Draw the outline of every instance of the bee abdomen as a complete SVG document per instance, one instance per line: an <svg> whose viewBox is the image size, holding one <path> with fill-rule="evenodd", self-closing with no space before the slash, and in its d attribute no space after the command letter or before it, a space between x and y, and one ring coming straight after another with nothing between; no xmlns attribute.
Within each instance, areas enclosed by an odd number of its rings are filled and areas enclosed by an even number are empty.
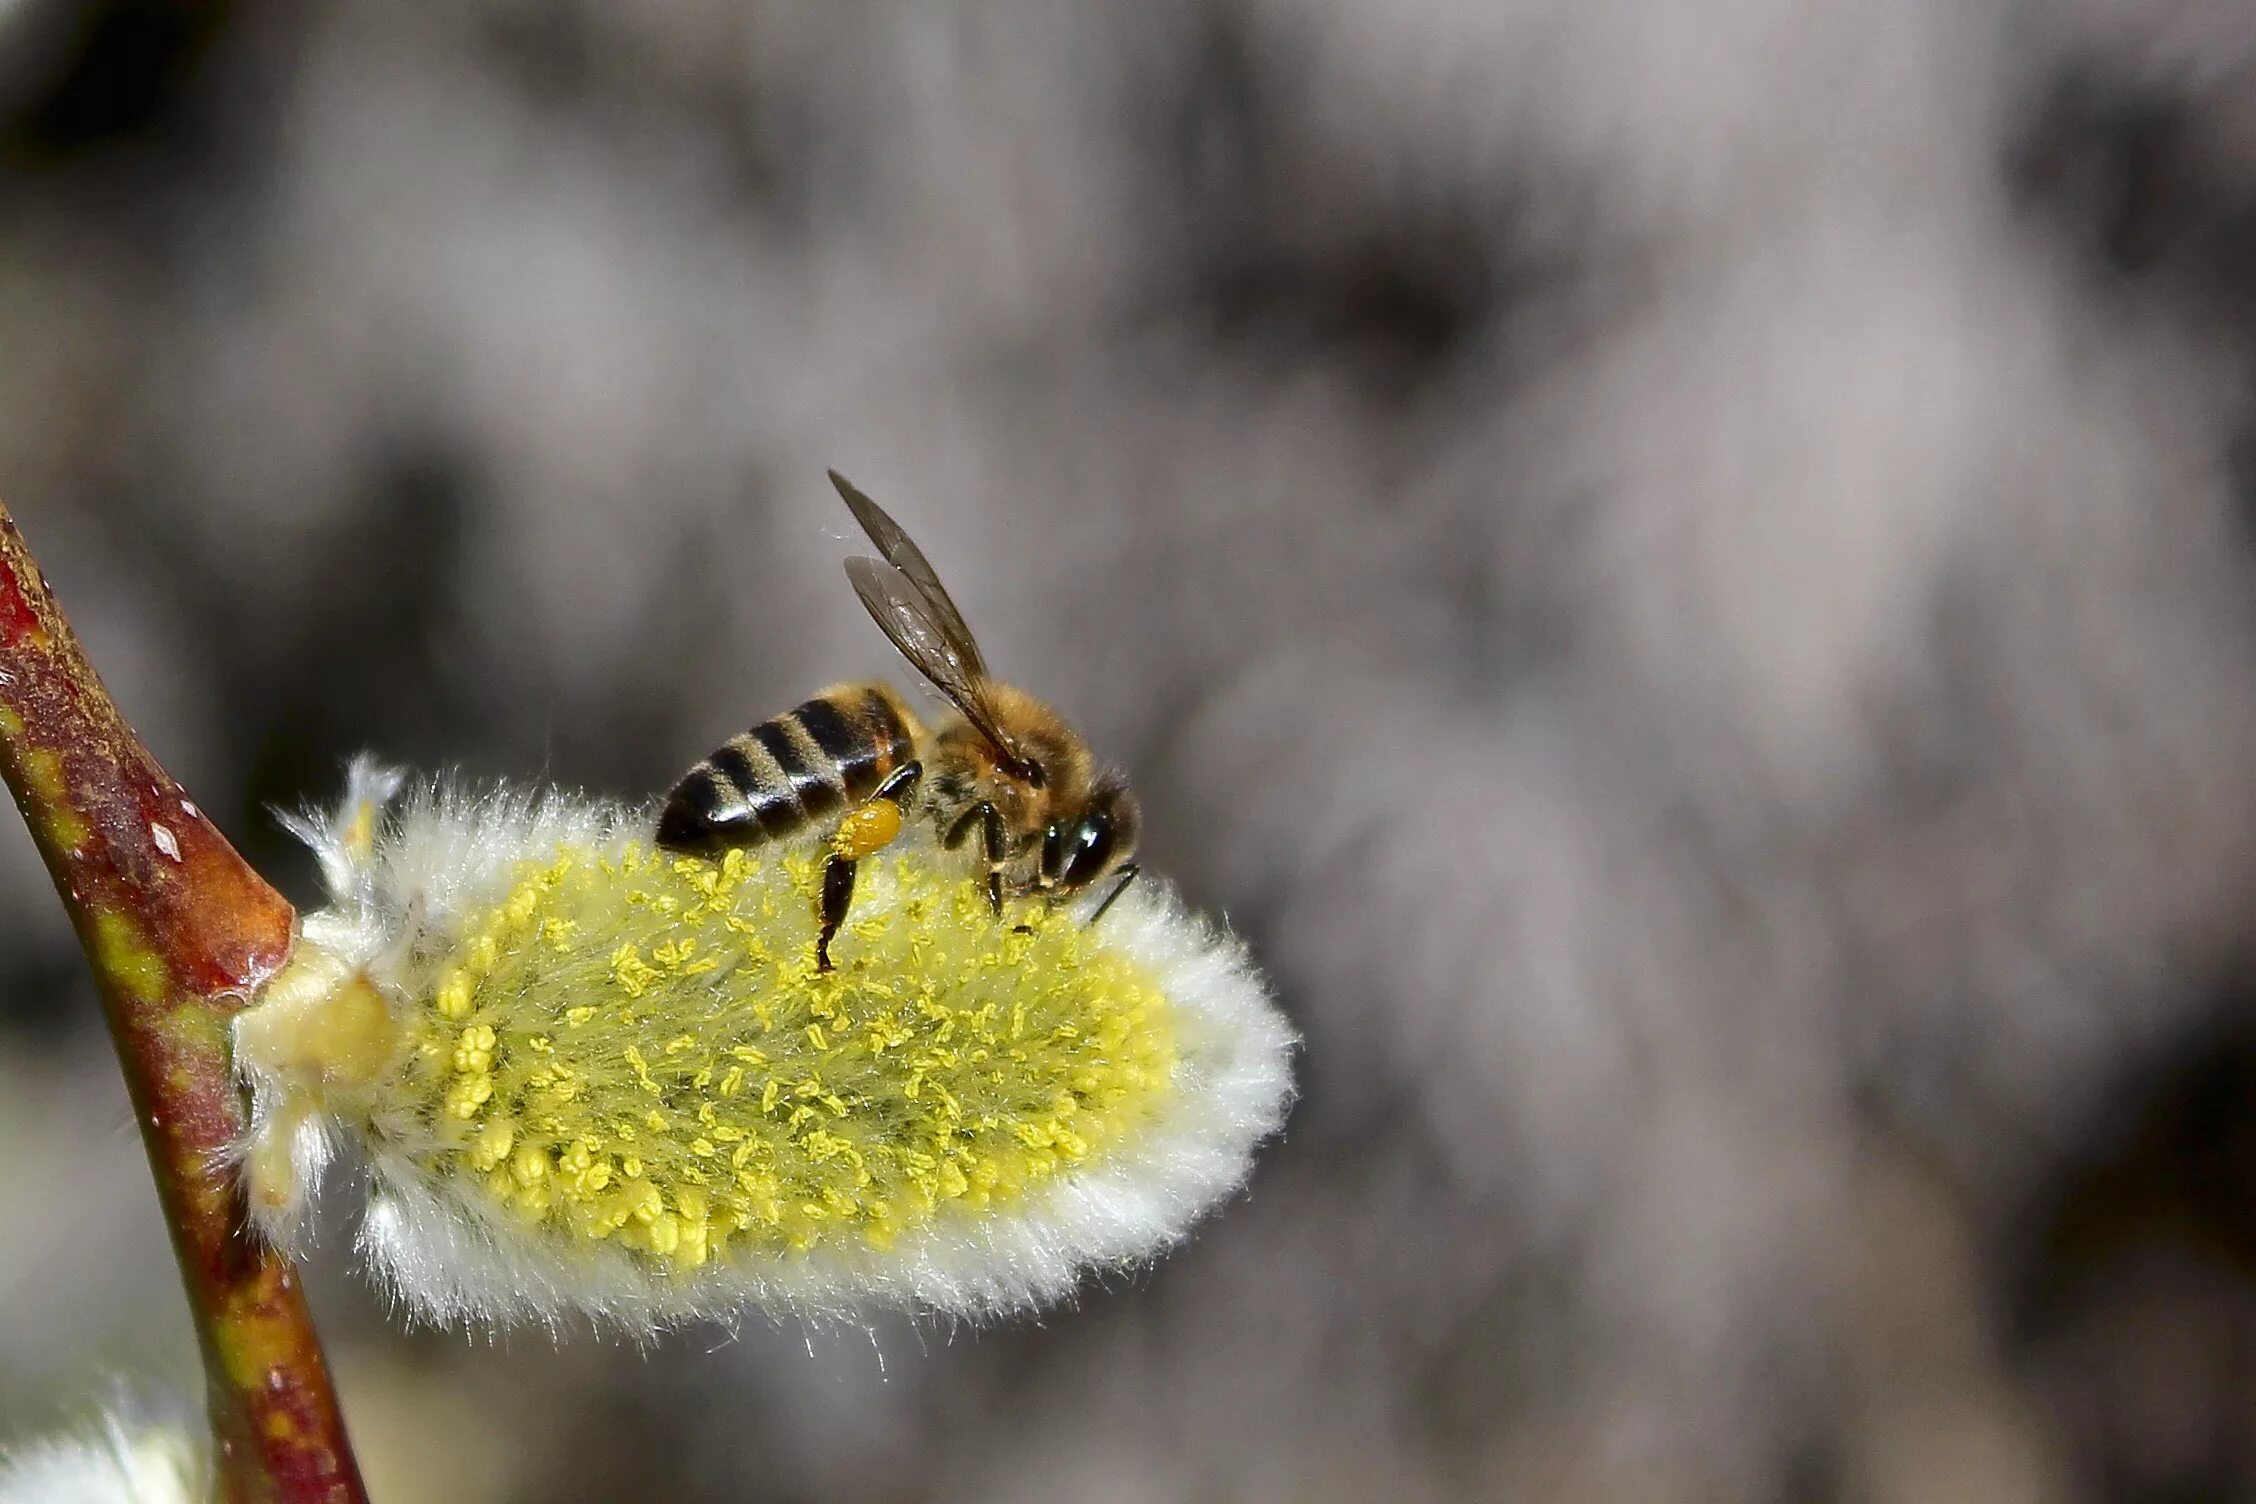
<svg viewBox="0 0 2256 1504"><path fill-rule="evenodd" d="M857 685L830 690L731 739L682 777L671 791L659 821L656 839L667 848L695 851L750 845L791 836L867 797L888 774L911 756L914 732L895 694L883 685Z"/></svg>

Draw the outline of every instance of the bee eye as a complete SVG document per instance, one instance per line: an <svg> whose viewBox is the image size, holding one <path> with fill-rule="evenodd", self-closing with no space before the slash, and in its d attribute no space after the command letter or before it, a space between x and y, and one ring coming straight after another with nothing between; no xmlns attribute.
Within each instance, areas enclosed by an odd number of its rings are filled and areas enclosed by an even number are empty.
<svg viewBox="0 0 2256 1504"><path fill-rule="evenodd" d="M1115 847L1114 834L1110 818L1100 811L1087 816L1073 828L1060 881L1065 888L1079 888L1095 880L1106 868Z"/></svg>
<svg viewBox="0 0 2256 1504"><path fill-rule="evenodd" d="M1043 789L1046 785L1046 772L1041 762L1031 759L1025 759L1022 764L1023 775L1030 786L1035 789Z"/></svg>
<svg viewBox="0 0 2256 1504"><path fill-rule="evenodd" d="M1063 828L1053 822L1045 830L1041 860L1041 869L1046 878L1054 882L1058 878L1066 860L1067 852Z"/></svg>

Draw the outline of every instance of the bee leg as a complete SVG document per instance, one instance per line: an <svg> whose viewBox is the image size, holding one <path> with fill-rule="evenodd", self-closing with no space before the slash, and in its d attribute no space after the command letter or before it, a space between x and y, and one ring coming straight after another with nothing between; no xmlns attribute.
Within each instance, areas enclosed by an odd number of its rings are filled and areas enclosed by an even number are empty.
<svg viewBox="0 0 2256 1504"><path fill-rule="evenodd" d="M882 781L870 795L870 800L884 800L893 804L905 816L921 780L922 770L921 762L912 759L899 766Z"/></svg>
<svg viewBox="0 0 2256 1504"><path fill-rule="evenodd" d="M828 950L849 909L857 878L858 861L834 853L826 860L821 897L821 926L816 949L817 971L826 973L834 969Z"/></svg>
<svg viewBox="0 0 2256 1504"><path fill-rule="evenodd" d="M989 806L982 804L968 810L951 824L943 836L944 848L952 851L961 847L981 820L983 813Z"/></svg>
<svg viewBox="0 0 2256 1504"><path fill-rule="evenodd" d="M975 827L981 830L983 849L987 866L985 886L991 912L999 918L1002 911L1002 872L1009 859L1008 834L999 810L991 801L982 801L954 821L942 838L944 846L951 850L959 848L969 837Z"/></svg>
<svg viewBox="0 0 2256 1504"><path fill-rule="evenodd" d="M878 785L869 797L845 816L833 837L824 870L820 912L821 924L816 950L818 972L833 970L828 948L850 909L860 859L881 849L898 834L908 805L921 779L921 764L913 760L903 764Z"/></svg>
<svg viewBox="0 0 2256 1504"><path fill-rule="evenodd" d="M988 865L985 883L987 897L991 912L998 919L1002 913L1002 872L1008 860L1008 836L1000 811L990 802L980 806L983 824L985 854Z"/></svg>
<svg viewBox="0 0 2256 1504"><path fill-rule="evenodd" d="M1091 915L1087 925L1092 926L1099 922L1135 879L1140 870L1138 864L1132 862L1124 864L1118 869L1119 881Z"/></svg>

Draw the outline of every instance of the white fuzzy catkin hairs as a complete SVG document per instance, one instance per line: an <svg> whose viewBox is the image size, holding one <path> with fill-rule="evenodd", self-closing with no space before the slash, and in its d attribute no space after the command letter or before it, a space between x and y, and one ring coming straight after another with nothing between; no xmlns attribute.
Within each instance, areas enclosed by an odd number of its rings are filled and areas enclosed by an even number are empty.
<svg viewBox="0 0 2256 1504"><path fill-rule="evenodd" d="M1084 1274L1154 1257L1245 1182L1255 1146L1278 1129L1290 1097L1291 1034L1239 943L1186 911L1165 884L1146 877L1092 927L1088 904L1013 903L998 922L963 864L919 831L867 861L831 974L812 963L821 838L703 860L653 850L647 812L561 794L417 785L363 760L335 812L296 825L319 857L331 907L307 916L293 961L236 1023L237 1065L253 1093L253 1128L241 1154L261 1230L287 1248L302 1240L307 1199L335 1152L354 1150L373 1183L358 1242L380 1279L414 1317L437 1323L553 1322L577 1314L635 1331L757 1307L788 1315L858 1317L885 1306L976 1318L1067 1296Z"/></svg>
<svg viewBox="0 0 2256 1504"><path fill-rule="evenodd" d="M213 1497L208 1441L188 1426L144 1417L122 1402L79 1432L0 1450L0 1504L202 1504Z"/></svg>

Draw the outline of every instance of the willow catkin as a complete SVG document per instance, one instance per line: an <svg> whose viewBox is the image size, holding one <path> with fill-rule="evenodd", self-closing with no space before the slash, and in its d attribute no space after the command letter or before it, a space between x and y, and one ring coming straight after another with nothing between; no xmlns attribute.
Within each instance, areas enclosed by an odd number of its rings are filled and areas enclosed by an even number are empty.
<svg viewBox="0 0 2256 1504"><path fill-rule="evenodd" d="M372 1181L360 1242L380 1278L416 1317L446 1323L587 1315L636 1329L755 1305L805 1315L856 1315L886 1304L976 1317L1059 1297L1087 1271L1152 1257L1244 1182L1256 1144L1276 1129L1289 1096L1290 1035L1242 950L1147 878L1092 927L1087 905L1012 904L998 920L961 863L918 832L868 861L830 973L814 966L820 837L704 859L654 850L642 812L565 796L424 786L393 806L399 779L363 763L335 813L299 825L320 856L332 906L307 917L293 963L237 1021L237 1063L253 1094L253 1130L241 1153L259 1226L285 1247L300 1241L311 1191L333 1152L353 1149Z"/></svg>

